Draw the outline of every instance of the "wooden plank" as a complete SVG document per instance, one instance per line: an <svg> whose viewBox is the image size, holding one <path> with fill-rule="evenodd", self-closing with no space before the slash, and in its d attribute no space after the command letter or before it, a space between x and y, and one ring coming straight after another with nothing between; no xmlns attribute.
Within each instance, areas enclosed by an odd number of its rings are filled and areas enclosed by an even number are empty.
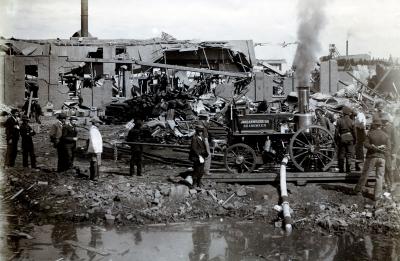
<svg viewBox="0 0 400 261"><path fill-rule="evenodd" d="M114 144L120 144L137 145L152 146L161 147L178 148L182 148L187 149L191 147L189 145L185 145L167 144L154 143L138 142L118 142Z"/></svg>
<svg viewBox="0 0 400 261"><path fill-rule="evenodd" d="M320 182L333 181L354 181L359 179L360 173L358 172L350 174L342 173L320 172L296 172L296 173L290 171L287 175L287 181L306 181L315 182L322 181ZM203 179L206 179L218 182L268 182L275 181L279 179L279 173L265 173L239 174L222 174L212 173L211 175L203 176ZM375 179L375 176L369 176L369 179Z"/></svg>
<svg viewBox="0 0 400 261"><path fill-rule="evenodd" d="M64 242L73 246L81 248L91 252L93 252L100 255L105 256L110 255L110 253L103 250L101 250L88 246L81 244L78 242L70 240L69 240L64 241Z"/></svg>
<svg viewBox="0 0 400 261"><path fill-rule="evenodd" d="M248 78L252 76L247 73L221 71L206 69L191 67L182 66L166 64L148 62L130 59L124 60L109 59L91 58L81 58L79 59L67 59L68 62L85 62L94 63L92 62L99 63L115 63L134 64L146 66L150 67L163 68L171 69L179 71L185 71L198 72L207 74L220 75L230 76L240 78Z"/></svg>

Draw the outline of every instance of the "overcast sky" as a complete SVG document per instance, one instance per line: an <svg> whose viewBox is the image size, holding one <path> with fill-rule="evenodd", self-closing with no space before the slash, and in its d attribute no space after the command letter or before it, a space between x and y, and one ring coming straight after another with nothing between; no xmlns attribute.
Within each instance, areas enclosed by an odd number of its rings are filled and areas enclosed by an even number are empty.
<svg viewBox="0 0 400 261"><path fill-rule="evenodd" d="M181 40L191 39L210 40L249 39L261 43L272 43L269 45L256 47L257 58L268 59L286 58L290 65L296 48L295 44L282 49L278 44L284 42L294 42L297 38L297 0L149 0L89 0L89 33L101 39L125 38L134 39L145 39L158 36L164 31ZM369 53L374 57L387 58L390 54L400 58L400 0L330 0L325 7L326 23L320 34L321 50L318 55L328 55L328 43L335 43L340 53L345 55L345 40L349 39L349 54L362 53ZM0 0L0 35L7 38L11 37L29 39L68 38L76 31L80 29L80 0Z"/></svg>

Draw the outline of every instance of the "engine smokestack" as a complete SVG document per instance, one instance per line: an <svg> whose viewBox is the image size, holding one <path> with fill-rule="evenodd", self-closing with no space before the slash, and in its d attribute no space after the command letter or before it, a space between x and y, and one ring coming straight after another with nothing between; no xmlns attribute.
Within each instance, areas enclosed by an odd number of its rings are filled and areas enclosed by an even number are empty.
<svg viewBox="0 0 400 261"><path fill-rule="evenodd" d="M88 29L88 0L81 0L81 37L87 37L89 36Z"/></svg>
<svg viewBox="0 0 400 261"><path fill-rule="evenodd" d="M349 45L348 40L346 40L346 58L347 58L349 54L348 53L348 43Z"/></svg>

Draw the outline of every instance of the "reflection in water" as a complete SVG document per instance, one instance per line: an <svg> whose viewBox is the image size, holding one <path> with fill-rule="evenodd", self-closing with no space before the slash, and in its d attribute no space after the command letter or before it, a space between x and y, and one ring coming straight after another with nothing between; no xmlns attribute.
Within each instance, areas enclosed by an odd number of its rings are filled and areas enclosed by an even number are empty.
<svg viewBox="0 0 400 261"><path fill-rule="evenodd" d="M176 226L136 228L125 227L121 229L114 228L109 230L97 227L77 227L62 225L53 226L51 225L35 227L31 234L36 239L29 240L7 241L10 252L23 250L19 260L56 260L62 258L66 260L149 260L153 261L162 260L218 261L267 260L386 260L396 261L400 255L399 240L366 235L358 236L348 233L338 236L297 231L295 230L288 238L278 229L269 229L268 225L257 223L231 223L213 223L209 224L191 224ZM79 248L65 243L66 239L76 241L84 248ZM111 254L103 258L98 252L92 251L87 247Z"/></svg>

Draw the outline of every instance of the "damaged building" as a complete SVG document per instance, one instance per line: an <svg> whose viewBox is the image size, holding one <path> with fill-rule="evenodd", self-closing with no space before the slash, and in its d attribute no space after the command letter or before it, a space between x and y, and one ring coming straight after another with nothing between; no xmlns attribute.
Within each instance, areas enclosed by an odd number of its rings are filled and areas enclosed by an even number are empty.
<svg viewBox="0 0 400 261"><path fill-rule="evenodd" d="M143 73L149 73L154 64L172 65L163 69L169 77L168 84L172 84L174 78L178 77L181 83L188 85L191 78L214 71L240 73L231 75L227 74L221 76L224 80L218 82L232 87L222 91L221 95L226 97L232 94L233 83L237 81L234 76L251 77L247 96L255 100L266 100L276 97L281 97L294 89L294 84L289 80L283 83L284 74L265 63L258 63L255 57L253 41L249 40L210 42L182 41L159 38L147 40L101 40L93 38L81 38L73 37L68 40L57 39L53 40L35 40L1 39L1 68L3 91L1 96L5 104L15 106L21 105L28 89L35 85L35 97L43 107L49 102L53 104L55 108L61 108L64 102L76 95L78 88L84 105L91 107L101 107L112 101L114 96L132 98L132 88L139 88L139 94L145 91L142 85ZM184 71L180 67L190 67L205 70L193 70L192 75L188 70ZM211 76L219 74L216 72L211 72Z"/></svg>

